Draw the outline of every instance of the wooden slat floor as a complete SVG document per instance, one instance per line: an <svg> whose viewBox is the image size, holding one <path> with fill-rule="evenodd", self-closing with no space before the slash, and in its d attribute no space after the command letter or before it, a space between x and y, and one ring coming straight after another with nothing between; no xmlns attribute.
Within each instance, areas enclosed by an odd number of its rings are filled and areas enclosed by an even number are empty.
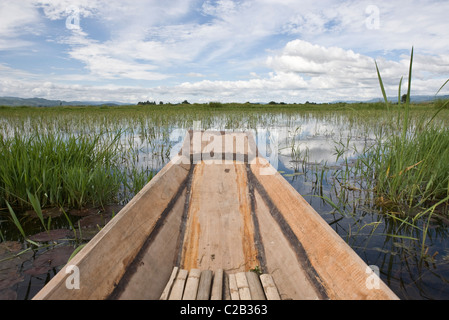
<svg viewBox="0 0 449 320"><path fill-rule="evenodd" d="M270 274L263 274L259 275L254 272L247 272L227 273L220 269L213 271L209 270L191 269L190 271L174 267L166 286L159 300L279 300L281 299L276 286Z"/></svg>

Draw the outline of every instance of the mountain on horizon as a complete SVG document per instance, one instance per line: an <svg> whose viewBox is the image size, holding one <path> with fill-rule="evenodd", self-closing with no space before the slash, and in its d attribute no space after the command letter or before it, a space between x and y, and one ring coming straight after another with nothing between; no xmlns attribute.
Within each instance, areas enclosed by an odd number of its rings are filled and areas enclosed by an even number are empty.
<svg viewBox="0 0 449 320"><path fill-rule="evenodd" d="M434 96L432 95L417 95L415 96L411 95L411 102L419 103L426 102L431 102L437 100L445 100L449 99L449 95ZM375 98L364 102L384 102L384 98ZM387 97L388 101L391 102L396 103L398 102L398 98L396 97Z"/></svg>
<svg viewBox="0 0 449 320"><path fill-rule="evenodd" d="M30 98L8 97L0 97L0 106L20 106L43 107L68 106L96 106L100 105L113 106L128 105L131 103L124 103L113 101L72 101L54 100L50 100L42 98ZM431 95L420 95L416 96L411 96L411 102L420 103L427 102L431 102L435 100L441 99L445 100L449 99L449 95L444 95L435 97ZM384 102L383 98L376 98L368 100L337 100L330 103L344 102L345 103L367 103ZM392 97L388 97L388 100L393 103L397 102L397 98Z"/></svg>
<svg viewBox="0 0 449 320"><path fill-rule="evenodd" d="M29 98L7 97L0 97L0 106L22 106L43 107L66 106L76 106L99 105L105 105L112 106L125 105L127 104L113 101L71 101L55 100L51 100L40 98Z"/></svg>

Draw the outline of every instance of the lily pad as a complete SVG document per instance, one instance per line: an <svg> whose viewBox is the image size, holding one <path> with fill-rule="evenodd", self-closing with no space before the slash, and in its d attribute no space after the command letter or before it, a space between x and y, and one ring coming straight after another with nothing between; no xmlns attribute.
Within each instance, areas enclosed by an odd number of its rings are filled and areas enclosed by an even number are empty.
<svg viewBox="0 0 449 320"><path fill-rule="evenodd" d="M61 209L56 207L57 208L52 208L42 209L42 214L44 218L50 218L48 217L55 218L56 218L62 215L62 211ZM32 218L38 218L38 217L37 213L33 210L29 210L25 212L26 215Z"/></svg>
<svg viewBox="0 0 449 320"><path fill-rule="evenodd" d="M10 272L7 270L11 269L14 270L18 270L26 261L31 259L34 253L31 249L21 252L17 252L11 253L13 252L5 253L0 255L0 273L5 272Z"/></svg>
<svg viewBox="0 0 449 320"><path fill-rule="evenodd" d="M0 291L7 289L24 280L24 277L19 273L19 269L24 262L29 259L32 255L32 251L30 250L19 255L10 253L6 254L0 255Z"/></svg>
<svg viewBox="0 0 449 320"><path fill-rule="evenodd" d="M98 213L101 211L97 208L84 208L82 209L72 209L68 212L72 215L75 216L83 217L93 215L99 214Z"/></svg>
<svg viewBox="0 0 449 320"><path fill-rule="evenodd" d="M16 271L18 270L8 269L6 270L0 271L0 290L6 289L11 287L18 283L22 282L25 278Z"/></svg>
<svg viewBox="0 0 449 320"><path fill-rule="evenodd" d="M104 213L102 214L106 214L112 216L118 214L124 207L124 205L108 205L104 207Z"/></svg>
<svg viewBox="0 0 449 320"><path fill-rule="evenodd" d="M5 289L7 290L0 290L0 300L17 300L17 293L14 291L10 289Z"/></svg>
<svg viewBox="0 0 449 320"><path fill-rule="evenodd" d="M18 252L22 249L22 245L20 242L16 241L8 241L0 243L0 255L6 253L11 253Z"/></svg>
<svg viewBox="0 0 449 320"><path fill-rule="evenodd" d="M71 230L67 229L55 229L53 230L45 231L34 235L29 237L31 241L36 241L40 242L51 241L61 239L66 237L73 233Z"/></svg>
<svg viewBox="0 0 449 320"><path fill-rule="evenodd" d="M56 267L66 264L71 254L73 253L74 249L72 246L61 246L63 247L58 247L47 251L36 258L33 263L32 268L28 269L24 273L32 276L44 274Z"/></svg>
<svg viewBox="0 0 449 320"><path fill-rule="evenodd" d="M102 227L106 225L111 219L111 215L107 214L97 214L95 215L91 215L83 218L79 220L79 224L82 228L89 227L94 227L98 225L98 226Z"/></svg>
<svg viewBox="0 0 449 320"><path fill-rule="evenodd" d="M76 229L76 238L80 240L84 240L88 241L90 240L100 231L98 227L88 227L86 228Z"/></svg>

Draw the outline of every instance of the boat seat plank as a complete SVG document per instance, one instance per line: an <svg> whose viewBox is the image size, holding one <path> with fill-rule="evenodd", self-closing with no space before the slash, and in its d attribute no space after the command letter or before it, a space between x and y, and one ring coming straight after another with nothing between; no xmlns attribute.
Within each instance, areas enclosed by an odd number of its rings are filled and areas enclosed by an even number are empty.
<svg viewBox="0 0 449 320"><path fill-rule="evenodd" d="M219 269L215 271L213 279L212 289L211 296L210 300L222 300L223 292L223 269Z"/></svg>
<svg viewBox="0 0 449 320"><path fill-rule="evenodd" d="M236 279L238 290L239 290L240 300L251 300L251 294L245 272L239 272L237 273L236 274Z"/></svg>
<svg viewBox="0 0 449 320"><path fill-rule="evenodd" d="M235 274L229 274L228 276L229 280L229 284L230 294L231 300L240 300L239 290L238 289L237 285L236 278Z"/></svg>
<svg viewBox="0 0 449 320"><path fill-rule="evenodd" d="M245 273L247 280L252 300L266 300L265 294L258 275L254 272L247 272Z"/></svg>
<svg viewBox="0 0 449 320"><path fill-rule="evenodd" d="M229 281L229 275L227 272L223 271L223 287L222 300L231 300L230 288Z"/></svg>
<svg viewBox="0 0 449 320"><path fill-rule="evenodd" d="M168 282L160 298L160 300L166 300L168 299L174 282L178 272L179 268L175 266L176 267L174 267Z"/></svg>
<svg viewBox="0 0 449 320"><path fill-rule="evenodd" d="M203 270L201 273L200 281L199 283L197 296L197 300L209 300L210 297L211 289L213 274L211 270Z"/></svg>
<svg viewBox="0 0 449 320"><path fill-rule="evenodd" d="M184 269L180 269L178 273L175 280L174 284L169 297L169 300L181 300L183 295L185 283L187 278L188 272L188 271Z"/></svg>
<svg viewBox="0 0 449 320"><path fill-rule="evenodd" d="M270 274L263 274L261 275L260 276L260 280L262 284L267 300L281 300L279 293L272 277Z"/></svg>
<svg viewBox="0 0 449 320"><path fill-rule="evenodd" d="M196 300L201 274L201 270L199 269L191 269L189 273L186 283L183 296L183 300Z"/></svg>
<svg viewBox="0 0 449 320"><path fill-rule="evenodd" d="M248 272L226 273L223 269L219 269L214 272L210 270L191 269L190 271L174 267L169 280L161 296L160 300L220 300L224 299L231 300L281 300L278 290L271 274L265 274L259 275L253 272Z"/></svg>

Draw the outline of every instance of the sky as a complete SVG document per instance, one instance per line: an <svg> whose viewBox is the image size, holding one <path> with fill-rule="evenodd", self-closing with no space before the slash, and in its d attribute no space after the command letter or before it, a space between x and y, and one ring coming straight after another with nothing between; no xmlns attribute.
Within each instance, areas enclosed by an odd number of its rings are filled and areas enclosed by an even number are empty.
<svg viewBox="0 0 449 320"><path fill-rule="evenodd" d="M346 1L324 0L217 0L0 0L0 96L8 96L73 101L115 101L134 104L140 101L158 101L177 103L186 100L200 103L213 101L228 102L266 102L273 101L291 103L367 100L382 97L374 62L378 64L388 96L397 96L400 78L404 76L402 92L406 90L411 51L414 47L412 95L434 95L449 77L449 0ZM448 94L449 86L438 94Z"/></svg>

